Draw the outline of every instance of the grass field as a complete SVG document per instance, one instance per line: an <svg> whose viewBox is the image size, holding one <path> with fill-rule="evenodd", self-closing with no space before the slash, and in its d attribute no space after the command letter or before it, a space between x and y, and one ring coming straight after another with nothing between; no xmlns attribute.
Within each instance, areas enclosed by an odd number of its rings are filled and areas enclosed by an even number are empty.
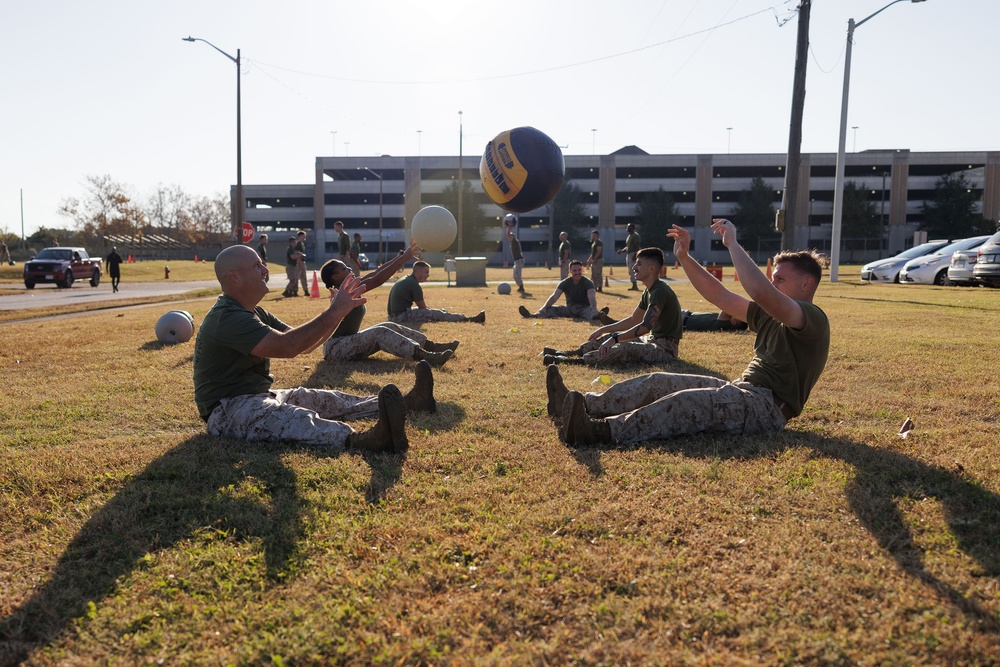
<svg viewBox="0 0 1000 667"><path fill-rule="evenodd" d="M993 356L1000 298L998 290L869 285L847 280L821 285L816 302L830 315L833 337L829 364L803 414L782 434L763 437L695 437L625 449L571 449L560 443L546 412L541 347L577 344L592 330L584 322L521 319L516 306L538 307L553 286L529 283L528 296L497 296L491 288L427 288L428 303L471 314L486 309L487 324L427 324L423 330L437 340L463 340L455 358L435 373L439 412L409 419L407 455L331 455L318 449L222 440L206 436L192 401L192 343L163 347L152 331L163 306L0 326L0 369L6 382L0 401L0 665L22 656L27 664L665 664L990 665L1000 661L1000 386ZM379 355L363 363L327 365L318 354L271 362L279 386L326 386L366 394L389 382L410 388L413 363ZM751 356L752 334L693 333L684 337L676 370L735 377ZM262 304L288 323L302 323L322 306L317 300L276 298L281 286ZM616 381L653 368L600 370L570 366L563 373L571 389L600 389L600 371ZM636 302L616 266L615 282L598 300L624 317ZM673 283L684 308L709 309L687 283ZM389 289L372 294L366 323L379 322ZM212 300L185 304L200 323ZM905 440L896 433L907 416L916 426ZM528 279L552 276L535 268ZM490 269L491 281L510 274Z"/></svg>

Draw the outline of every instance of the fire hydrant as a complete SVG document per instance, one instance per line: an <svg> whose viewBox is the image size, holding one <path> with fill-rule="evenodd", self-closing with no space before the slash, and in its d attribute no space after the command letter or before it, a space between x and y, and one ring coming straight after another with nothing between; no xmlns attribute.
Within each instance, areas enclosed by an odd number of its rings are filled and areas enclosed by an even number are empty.
<svg viewBox="0 0 1000 667"><path fill-rule="evenodd" d="M168 265L164 265L164 277L165 279L169 279L170 275L170 270Z"/></svg>

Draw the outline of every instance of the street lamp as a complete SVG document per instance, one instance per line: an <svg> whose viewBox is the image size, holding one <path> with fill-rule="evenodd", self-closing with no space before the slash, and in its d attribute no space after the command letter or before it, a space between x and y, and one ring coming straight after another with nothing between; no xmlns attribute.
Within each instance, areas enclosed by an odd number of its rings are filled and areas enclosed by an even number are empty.
<svg viewBox="0 0 1000 667"><path fill-rule="evenodd" d="M383 261L383 181L382 174L374 171L366 167L361 167L366 171L379 179L379 211L378 258L378 265L381 265Z"/></svg>
<svg viewBox="0 0 1000 667"><path fill-rule="evenodd" d="M830 281L837 282L839 275L839 267L845 169L845 153L849 91L849 85L853 36L855 29L874 17L889 7L905 0L894 0L857 23L853 18L849 19L846 46L844 72L844 78L835 183L831 248ZM908 0L913 3L922 2L925 0Z"/></svg>
<svg viewBox="0 0 1000 667"><path fill-rule="evenodd" d="M237 84L237 103L236 107L237 113L236 127L237 131L237 168L236 205L232 207L232 211L234 227L234 237L237 242L242 243L242 226L245 204L243 193L241 163L241 91L240 82L241 78L240 65L241 61L239 48L235 58L205 39L189 37L182 40L189 42L199 41L207 44L236 64Z"/></svg>
<svg viewBox="0 0 1000 667"><path fill-rule="evenodd" d="M727 132L727 153L728 155L731 151L731 133L733 129L733 127L728 127L726 128Z"/></svg>
<svg viewBox="0 0 1000 667"><path fill-rule="evenodd" d="M460 125L459 142L458 191L458 218L457 222L458 228L457 236L458 246L458 255L463 255L463 192L464 188L463 165L463 123L462 119L463 113L460 109L458 112Z"/></svg>

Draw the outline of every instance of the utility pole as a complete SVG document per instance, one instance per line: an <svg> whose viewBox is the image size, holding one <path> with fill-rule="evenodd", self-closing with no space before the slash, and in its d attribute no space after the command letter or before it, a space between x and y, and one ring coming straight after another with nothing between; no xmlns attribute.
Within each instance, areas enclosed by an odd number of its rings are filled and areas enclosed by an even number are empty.
<svg viewBox="0 0 1000 667"><path fill-rule="evenodd" d="M794 75L792 106L782 203L776 217L776 228L782 232L781 249L786 250L793 249L795 241L796 212L801 155L802 121L804 108L806 73L809 38L809 23L811 0L801 0L799 11L796 56Z"/></svg>

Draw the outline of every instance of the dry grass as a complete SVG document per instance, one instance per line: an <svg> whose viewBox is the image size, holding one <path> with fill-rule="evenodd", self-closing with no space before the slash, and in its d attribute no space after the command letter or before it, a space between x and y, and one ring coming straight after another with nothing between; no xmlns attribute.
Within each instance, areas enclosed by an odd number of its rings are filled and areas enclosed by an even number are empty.
<svg viewBox="0 0 1000 667"><path fill-rule="evenodd" d="M991 290L844 283L823 285L818 300L833 322L831 361L804 414L782 435L753 438L698 437L628 449L570 449L560 443L545 411L541 346L577 343L591 330L584 322L523 320L515 312L521 298L496 296L491 289L427 288L428 302L457 310L487 310L487 325L435 324L424 327L436 340L462 339L456 358L436 372L439 413L409 420L410 450L406 456L329 456L318 450L218 440L205 435L191 399L191 344L165 348L154 342L155 307L0 327L0 366L8 385L0 400L0 590L0 656L26 651L28 664L187 663L597 664L995 664L1000 651L1000 529L999 382L988 354L1000 309ZM280 387L300 384L369 392L390 381L409 389L413 364L378 355L365 363L330 366L314 356L272 363ZM740 334L690 334L681 342L682 369L734 377L749 359L752 336ZM300 322L317 310L317 301L268 298L265 305L286 321ZM602 297L614 316L627 314L636 300L620 283ZM564 375L571 388L590 388L597 371L567 366ZM688 285L677 285L683 307L705 309ZM384 312L386 288L371 297L369 322ZM531 309L548 295L552 285L529 286ZM895 433L906 416L917 426L905 441ZM199 323L212 302L188 307ZM617 379L649 369L612 370Z"/></svg>

